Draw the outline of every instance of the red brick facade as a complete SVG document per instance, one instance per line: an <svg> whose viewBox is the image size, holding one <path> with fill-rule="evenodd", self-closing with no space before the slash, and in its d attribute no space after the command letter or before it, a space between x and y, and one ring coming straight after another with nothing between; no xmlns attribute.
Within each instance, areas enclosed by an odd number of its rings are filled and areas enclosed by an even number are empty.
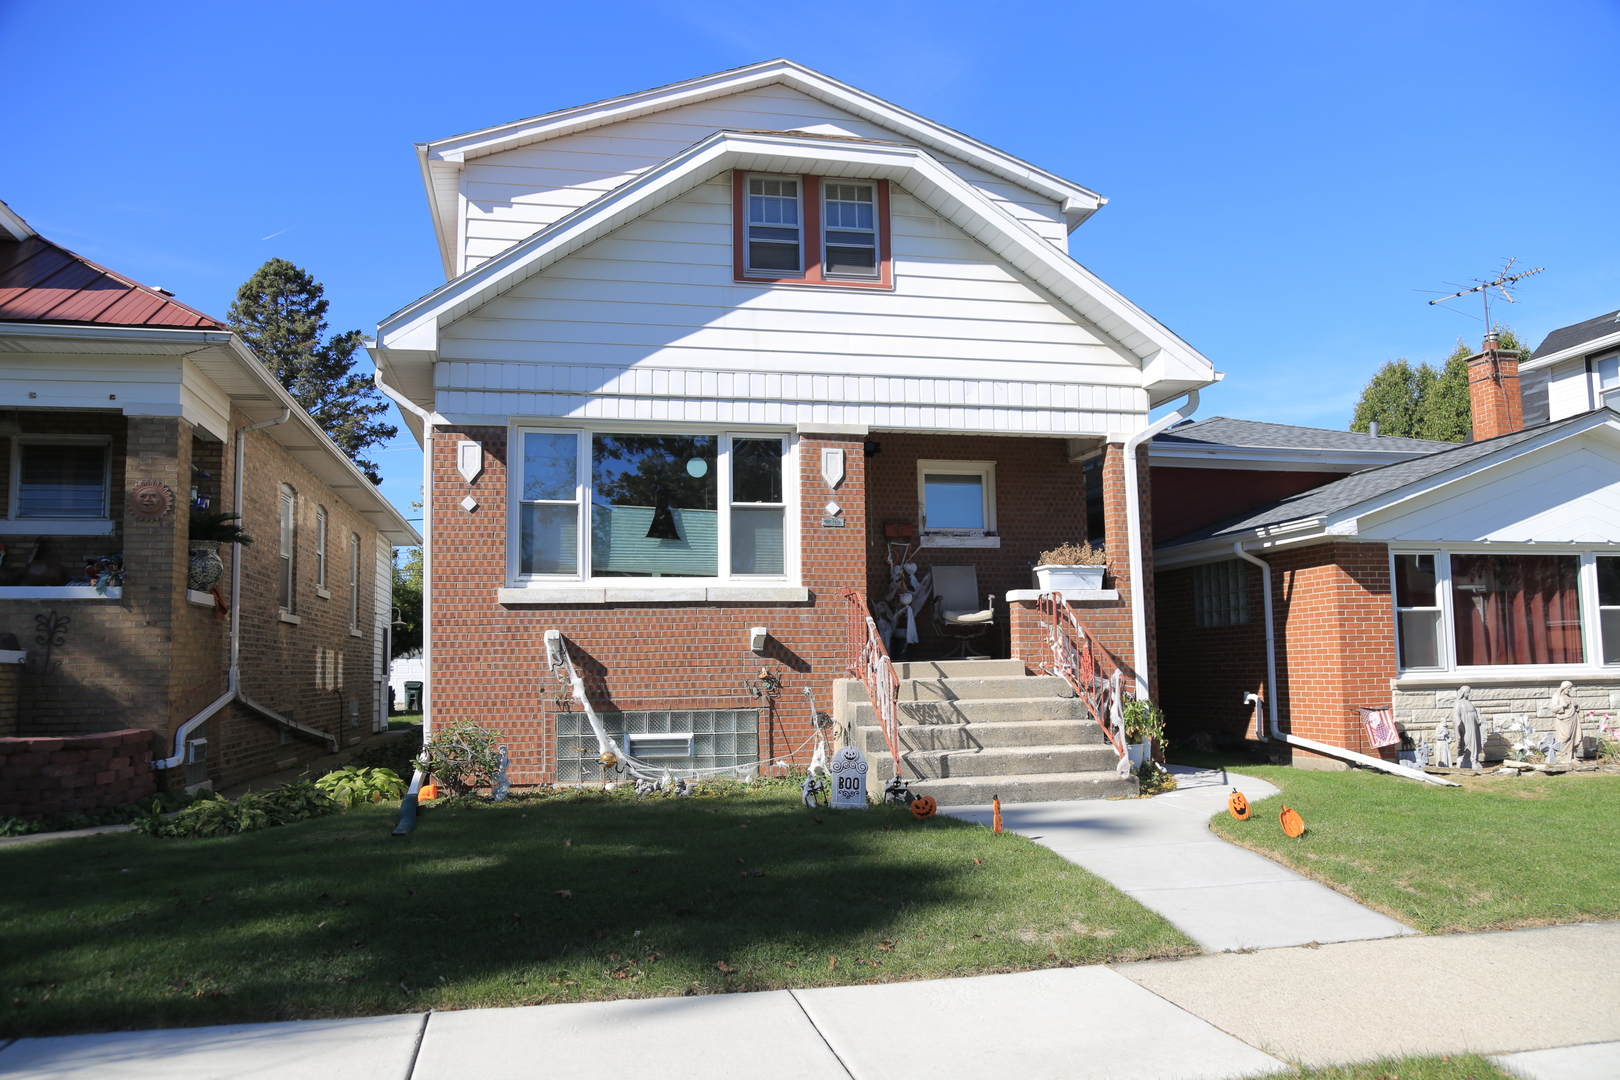
<svg viewBox="0 0 1620 1080"><path fill-rule="evenodd" d="M144 729L128 729L93 735L64 738L0 738L0 817L56 816L127 805L155 792L155 779L150 767L151 733Z"/></svg>
<svg viewBox="0 0 1620 1080"><path fill-rule="evenodd" d="M1396 660L1388 552L1386 545L1340 541L1260 553L1273 567L1273 608L1277 639L1279 724L1290 734L1377 755L1367 742L1357 711L1360 706L1389 707ZM1243 693L1263 690L1265 669L1262 581L1257 567L1249 574L1248 623L1240 626L1199 628L1196 624L1193 568L1160 573L1160 618L1165 708L1173 737L1201 730L1236 735L1252 729L1252 709L1243 705ZM1317 756L1296 750L1296 758Z"/></svg>

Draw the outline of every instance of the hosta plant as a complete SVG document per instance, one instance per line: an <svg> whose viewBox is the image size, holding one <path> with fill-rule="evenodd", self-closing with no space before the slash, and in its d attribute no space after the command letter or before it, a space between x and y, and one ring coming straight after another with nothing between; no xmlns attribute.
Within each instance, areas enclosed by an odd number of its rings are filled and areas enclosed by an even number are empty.
<svg viewBox="0 0 1620 1080"><path fill-rule="evenodd" d="M370 768L348 765L322 776L315 783L316 787L345 809L367 802L376 803L400 798L405 790L405 782L393 770L382 767Z"/></svg>

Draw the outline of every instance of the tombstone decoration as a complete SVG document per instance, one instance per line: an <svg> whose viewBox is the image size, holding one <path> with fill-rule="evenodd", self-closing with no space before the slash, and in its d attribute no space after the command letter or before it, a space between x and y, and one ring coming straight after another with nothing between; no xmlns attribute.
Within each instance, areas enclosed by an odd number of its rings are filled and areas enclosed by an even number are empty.
<svg viewBox="0 0 1620 1080"><path fill-rule="evenodd" d="M1457 692L1457 700L1453 710L1452 721L1456 726L1456 735L1458 744L1457 767L1478 770L1482 768L1483 739L1482 720L1477 708L1470 699L1471 688L1463 685Z"/></svg>
<svg viewBox="0 0 1620 1080"><path fill-rule="evenodd" d="M1581 735L1580 713L1572 695L1573 684L1565 679L1553 693L1549 702L1549 709L1554 719L1553 735L1557 745L1546 754L1548 763L1557 762L1572 764L1581 747Z"/></svg>
<svg viewBox="0 0 1620 1080"><path fill-rule="evenodd" d="M867 808L867 797L866 786L868 766L864 753L857 746L845 746L834 755L830 768L832 783L830 806L834 809Z"/></svg>

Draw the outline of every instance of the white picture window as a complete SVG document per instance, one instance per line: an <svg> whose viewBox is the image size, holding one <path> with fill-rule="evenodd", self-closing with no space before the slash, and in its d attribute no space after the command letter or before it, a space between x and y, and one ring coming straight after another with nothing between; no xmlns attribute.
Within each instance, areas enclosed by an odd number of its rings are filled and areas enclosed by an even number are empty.
<svg viewBox="0 0 1620 1080"><path fill-rule="evenodd" d="M291 488L284 486L280 489L279 512L278 583L278 605L285 611L292 612L294 608L294 594L293 590L296 530L296 497Z"/></svg>
<svg viewBox="0 0 1620 1080"><path fill-rule="evenodd" d="M854 183L828 179L822 182L823 202L823 271L829 276L877 277L879 272L877 213L874 184Z"/></svg>
<svg viewBox="0 0 1620 1080"><path fill-rule="evenodd" d="M802 269L802 244L801 179L794 177L748 176L747 181L746 216L745 220L747 253L746 269L750 271L799 273Z"/></svg>
<svg viewBox="0 0 1620 1080"><path fill-rule="evenodd" d="M514 470L512 577L517 581L635 579L679 582L683 579L730 580L784 579L790 574L788 441L780 435L519 429L516 436L522 455L521 470Z"/></svg>
<svg viewBox="0 0 1620 1080"><path fill-rule="evenodd" d="M328 516L325 507L319 507L317 511L315 545L315 584L318 591L328 590L327 566Z"/></svg>
<svg viewBox="0 0 1620 1080"><path fill-rule="evenodd" d="M986 536L996 533L995 462L932 460L919 460L917 464L919 508L923 533L969 538Z"/></svg>

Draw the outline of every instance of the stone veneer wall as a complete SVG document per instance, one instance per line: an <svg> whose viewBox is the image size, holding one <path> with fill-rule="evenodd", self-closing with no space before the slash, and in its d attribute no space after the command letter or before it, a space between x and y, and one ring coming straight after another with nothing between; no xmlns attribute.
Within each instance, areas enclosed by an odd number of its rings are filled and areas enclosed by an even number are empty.
<svg viewBox="0 0 1620 1080"><path fill-rule="evenodd" d="M126 805L154 793L156 779L150 767L152 734L148 729L127 729L76 737L0 738L0 816L33 818L83 812Z"/></svg>
<svg viewBox="0 0 1620 1080"><path fill-rule="evenodd" d="M1554 724L1548 703L1558 684L1553 680L1506 686L1471 686L1470 697L1488 726L1484 752L1487 760L1505 757L1511 747L1500 731L1518 714L1527 717L1539 735L1551 731ZM1411 690L1396 690L1392 692L1395 721L1400 728L1415 744L1432 743L1436 726L1450 719L1456 700L1456 688L1437 687ZM1598 717L1620 715L1620 680L1591 683L1574 683L1572 693L1582 715L1582 731L1589 740L1598 735ZM1458 685L1471 685L1460 679Z"/></svg>

